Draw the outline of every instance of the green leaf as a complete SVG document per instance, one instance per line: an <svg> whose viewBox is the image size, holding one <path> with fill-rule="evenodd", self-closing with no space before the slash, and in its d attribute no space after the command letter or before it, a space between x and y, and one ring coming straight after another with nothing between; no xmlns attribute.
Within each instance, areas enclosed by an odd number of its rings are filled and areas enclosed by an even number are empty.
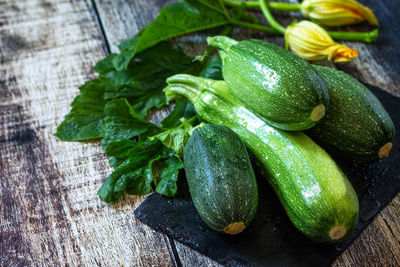
<svg viewBox="0 0 400 267"><path fill-rule="evenodd" d="M163 8L155 20L149 24L137 35L133 38L128 40L121 44L120 48L121 52L117 57L113 58L113 63L116 70L120 71L127 68L131 61L137 53L155 45L160 42L170 38L198 31L212 28L228 24L229 22L227 13L221 1L207 0L187 0L184 2L179 2Z"/></svg>
<svg viewBox="0 0 400 267"><path fill-rule="evenodd" d="M81 93L81 94L77 96L71 104L72 108L69 114L65 116L64 120L58 128L55 134L61 141L78 141L101 138L104 134L104 117L105 115L103 109L105 102L103 95L107 87L112 86L113 82L107 79L99 78L87 82L79 88Z"/></svg>
<svg viewBox="0 0 400 267"><path fill-rule="evenodd" d="M146 117L148 110L154 107L160 108L166 104L166 100L162 90L166 85L165 81L167 77L177 73L186 72L192 68L193 62L191 58L185 55L181 49L166 42L162 42L157 45L138 54L136 58L131 63L128 69L120 71L113 70L102 74L104 76L113 80L117 83L123 86L117 90L107 92L104 99L113 99L121 97L127 97L129 101L133 106L136 112L142 117Z"/></svg>
<svg viewBox="0 0 400 267"><path fill-rule="evenodd" d="M213 57L208 61L204 67L204 69L200 72L198 76L206 78L208 78L216 80L223 80L222 71L222 62L220 57Z"/></svg>
<svg viewBox="0 0 400 267"><path fill-rule="evenodd" d="M157 185L156 190L156 192L162 195L164 195L168 197L172 197L176 195L177 191L177 183L176 185L178 178L179 170L183 168L183 163L177 157L171 156L173 157L170 157L162 163L161 168L162 170L160 176L160 180Z"/></svg>
<svg viewBox="0 0 400 267"><path fill-rule="evenodd" d="M121 140L112 142L107 146L106 151L107 155L112 158L110 163L115 169L113 173L108 177L99 190L98 194L102 200L108 203L117 201L125 191L130 194L143 195L151 192L153 183L157 183L156 191L167 196L175 196L177 189L176 183L178 175L178 172L183 166L182 162L175 156L173 151L165 147L156 139L136 142L128 139ZM162 170L158 178L154 172L154 163L161 160Z"/></svg>
<svg viewBox="0 0 400 267"><path fill-rule="evenodd" d="M180 125L180 120L181 118L185 118L187 119L193 117L196 113L193 106L190 102L183 98L178 98L180 99L175 100L175 104L174 108L170 114L161 121L161 125L165 128L173 128L179 125Z"/></svg>
<svg viewBox="0 0 400 267"><path fill-rule="evenodd" d="M114 202L118 200L124 191L128 191L128 193L141 195L149 193L152 190L150 185L153 179L151 169L154 162L159 159L164 151L163 146L158 140L151 142L136 142L126 139L112 142L107 146L106 151L107 155L112 158L110 164L114 167L114 171L106 180L98 191L100 198L106 202Z"/></svg>
<svg viewBox="0 0 400 267"><path fill-rule="evenodd" d="M116 169L124 165L129 158L133 158L135 162L142 164L154 155L157 155L163 149L163 145L157 140L150 141L146 139L143 141L135 141L127 139L120 139L122 140L114 141L110 142L108 146L105 149L107 156L111 158L110 163L111 166Z"/></svg>
<svg viewBox="0 0 400 267"><path fill-rule="evenodd" d="M105 105L104 110L106 116L105 119L105 124L106 134L102 141L102 146L106 147L110 142L125 139L129 139L140 136L148 136L156 134L162 131L162 129L156 125L144 119L138 115L126 99L115 99L110 101Z"/></svg>
<svg viewBox="0 0 400 267"><path fill-rule="evenodd" d="M199 2L213 10L216 11L221 14L229 18L229 16L225 7L222 0L198 0Z"/></svg>
<svg viewBox="0 0 400 267"><path fill-rule="evenodd" d="M118 54L113 53L111 54L99 61L98 61L94 67L94 69L97 73L101 74L109 71L114 69L113 62L113 60Z"/></svg>
<svg viewBox="0 0 400 267"><path fill-rule="evenodd" d="M112 58L112 63L114 68L119 71L126 69L132 59L135 55L137 51L137 45L140 38L141 30L135 37L122 41L118 47L119 47L120 53L116 56Z"/></svg>
<svg viewBox="0 0 400 267"><path fill-rule="evenodd" d="M126 98L136 112L141 117L146 117L148 110L154 107L159 108L166 104L166 100L162 90L166 85L165 79L174 74L190 71L193 67L193 63L191 58L185 55L179 47L175 47L165 41L140 53L139 53L128 69L121 71L116 71L113 67L111 62L115 55L113 54L99 62L95 68L100 73L100 77L87 82L80 88L81 94L73 101L71 110L57 130L56 135L60 140L67 141L81 141L101 138L105 136L105 132L104 128L105 118L104 107L107 102L114 99Z"/></svg>
<svg viewBox="0 0 400 267"><path fill-rule="evenodd" d="M161 91L153 93L150 98L149 95L148 95L139 101L134 101L137 102L133 107L134 110L137 111L139 116L142 117L146 117L149 110L155 107L155 108L159 109L165 105L167 104L166 97L165 99L165 94Z"/></svg>
<svg viewBox="0 0 400 267"><path fill-rule="evenodd" d="M181 126L178 126L178 127L167 130L160 133L154 136L150 137L149 141L150 140L152 140L157 139L162 142L162 144L168 148L169 148L176 152L179 157L182 158L184 146L190 136L189 135L188 130Z"/></svg>

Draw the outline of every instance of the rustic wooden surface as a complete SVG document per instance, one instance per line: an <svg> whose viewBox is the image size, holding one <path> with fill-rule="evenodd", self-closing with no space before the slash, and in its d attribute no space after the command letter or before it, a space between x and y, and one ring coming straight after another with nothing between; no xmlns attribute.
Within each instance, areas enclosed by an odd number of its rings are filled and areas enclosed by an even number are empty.
<svg viewBox="0 0 400 267"><path fill-rule="evenodd" d="M94 76L92 65L111 51L116 51L116 46L121 40L134 35L140 28L155 17L162 5L174 1L148 0L84 0L55 0L51 1L37 0L0 0L0 252L0 266L34 265L111 266L125 265L130 266L144 265L215 266L219 264L181 244L153 231L134 219L133 212L144 197L125 197L119 204L112 206L103 203L96 197L96 191L111 170L104 155L98 145L60 142L52 135L69 109L69 104L78 93L78 86ZM400 194L376 218L360 236L335 262L334 266L400 266ZM357 78L380 87L400 96L400 84L397 76L386 71L386 66L374 59L367 44L351 44L360 50L360 58L347 66Z"/></svg>

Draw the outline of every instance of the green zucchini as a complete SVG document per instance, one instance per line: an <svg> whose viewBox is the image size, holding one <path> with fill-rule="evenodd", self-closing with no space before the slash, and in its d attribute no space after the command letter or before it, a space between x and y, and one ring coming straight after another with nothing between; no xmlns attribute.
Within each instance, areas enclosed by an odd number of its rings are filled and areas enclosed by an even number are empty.
<svg viewBox="0 0 400 267"><path fill-rule="evenodd" d="M238 42L226 36L208 37L208 43L219 49L223 64L222 74L231 91L246 107L265 119L273 126L281 129L295 131L304 130L313 126L324 116L325 108L329 101L329 97L326 86L323 80L307 61L276 45L260 40L253 39Z"/></svg>
<svg viewBox="0 0 400 267"><path fill-rule="evenodd" d="M356 79L345 73L331 68L320 66L315 66L315 68L325 80L327 85L330 96L330 103L327 109L326 115L318 125L308 131L307 134L330 153L335 154L343 158L360 162L367 162L388 156L390 151L395 134L394 126L390 117L380 102L372 92Z"/></svg>
<svg viewBox="0 0 400 267"><path fill-rule="evenodd" d="M279 198L292 222L300 231L311 239L318 242L336 242L344 239L353 230L357 223L359 207L357 196L351 184L338 166L326 152L302 132L287 132L272 127L259 117L243 106L240 101L230 94L227 84L223 81L217 81L181 74L167 78L168 87L164 90L168 99L184 96L193 103L198 116L211 123L224 125L230 128L239 136L249 149L258 159L270 184Z"/></svg>
<svg viewBox="0 0 400 267"><path fill-rule="evenodd" d="M250 223L253 219L256 213L258 204L258 193L256 180L245 145L235 133L226 126L209 124L195 128L184 148L183 158L185 171L191 197L196 209L201 217L212 229L230 234L236 234L242 232Z"/></svg>

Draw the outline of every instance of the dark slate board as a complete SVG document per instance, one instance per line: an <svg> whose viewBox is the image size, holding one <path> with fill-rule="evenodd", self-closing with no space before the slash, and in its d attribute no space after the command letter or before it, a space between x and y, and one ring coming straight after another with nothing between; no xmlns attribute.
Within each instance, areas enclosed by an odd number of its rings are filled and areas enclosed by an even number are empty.
<svg viewBox="0 0 400 267"><path fill-rule="evenodd" d="M350 180L357 192L360 203L359 224L349 239L336 245L323 245L312 242L294 228L279 201L265 179L256 168L260 196L259 209L255 219L252 223L242 234L235 236L230 236L213 231L201 220L194 207L190 198L184 178L180 178L181 185L176 199L168 199L154 193L146 198L135 212L136 218L158 231L162 232L213 259L222 264L230 266L243 265L249 265L253 266L262 265L285 266L290 265L299 266L328 266L343 250L347 248L366 226L372 221L375 216L400 190L400 99L393 96L373 86L368 86L382 102L393 119L397 132L392 150L389 158L370 164L359 164L336 160Z"/></svg>

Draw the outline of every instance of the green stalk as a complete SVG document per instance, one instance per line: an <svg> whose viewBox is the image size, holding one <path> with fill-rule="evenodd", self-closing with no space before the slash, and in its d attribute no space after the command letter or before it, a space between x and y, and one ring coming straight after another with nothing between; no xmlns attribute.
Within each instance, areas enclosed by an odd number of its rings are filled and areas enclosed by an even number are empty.
<svg viewBox="0 0 400 267"><path fill-rule="evenodd" d="M301 9L301 4L295 4L276 2L268 2L267 4L270 9L281 11L300 11ZM260 5L258 1L240 1L228 0L224 0L223 2L225 6L232 7L238 7L243 3L245 3L248 8L260 8Z"/></svg>
<svg viewBox="0 0 400 267"><path fill-rule="evenodd" d="M280 33L283 34L285 33L286 28L279 24L275 19L271 13L267 5L265 0L260 0L258 1L263 14L271 26Z"/></svg>
<svg viewBox="0 0 400 267"><path fill-rule="evenodd" d="M332 31L328 31L328 33L334 40L341 41L357 41L361 42L370 43L375 41L378 35L378 29L374 29L373 31L369 32L348 32ZM260 31L265 32L269 34L276 35L281 34L279 31L273 28L257 24L250 23L237 20L231 19L228 21L233 25L251 29ZM228 35L226 34L220 34L223 35Z"/></svg>
<svg viewBox="0 0 400 267"><path fill-rule="evenodd" d="M349 41L358 41L368 43L375 41L378 35L378 29L374 29L373 31L369 32L348 32L328 31L328 32L331 37L336 40Z"/></svg>
<svg viewBox="0 0 400 267"><path fill-rule="evenodd" d="M237 26L243 27L260 31L265 32L271 34L280 34L280 32L275 29L271 27L264 26L259 24L255 24L237 20L233 19L230 19L229 22L234 25Z"/></svg>
<svg viewBox="0 0 400 267"><path fill-rule="evenodd" d="M261 9L265 17L269 23L273 27L269 27L261 25L249 23L233 19L228 20L232 25L244 27L264 32L271 34L280 34L284 35L286 28L279 24L274 18L271 13L265 0L259 0L257 3ZM375 41L378 35L378 30L376 29L370 32L346 32L332 31L328 31L328 33L332 38L336 40L349 41L356 41L368 43ZM239 1L228 1L231 5L232 2L239 3ZM227 0L225 0L224 3L227 3ZM253 1L249 3L255 3Z"/></svg>

